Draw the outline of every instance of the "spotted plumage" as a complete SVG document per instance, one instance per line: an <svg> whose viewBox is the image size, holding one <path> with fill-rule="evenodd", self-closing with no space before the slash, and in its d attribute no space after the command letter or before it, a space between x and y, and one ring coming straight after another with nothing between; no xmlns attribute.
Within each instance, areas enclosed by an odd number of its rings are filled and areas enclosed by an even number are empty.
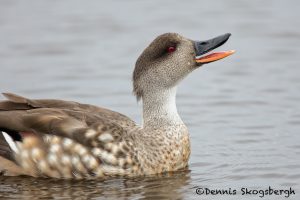
<svg viewBox="0 0 300 200"><path fill-rule="evenodd" d="M137 60L133 77L134 93L143 103L143 123L141 127L124 115L107 109L75 102L45 99L35 100L9 93L2 94L8 99L0 102L0 173L6 175L28 175L36 177L47 177L73 179L105 178L115 176L134 176L154 174L178 170L187 167L190 154L190 144L188 130L178 114L175 102L177 85L190 72L202 65L195 61L195 57L199 54L200 47L196 45L195 41L185 38L175 33L168 33L160 36L149 45Z"/></svg>

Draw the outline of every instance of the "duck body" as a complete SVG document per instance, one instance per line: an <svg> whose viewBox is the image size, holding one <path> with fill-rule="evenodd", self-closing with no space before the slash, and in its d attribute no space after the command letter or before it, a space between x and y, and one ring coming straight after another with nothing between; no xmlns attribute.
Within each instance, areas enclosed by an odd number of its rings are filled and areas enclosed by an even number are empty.
<svg viewBox="0 0 300 200"><path fill-rule="evenodd" d="M155 174L179 170L187 167L190 154L190 143L188 130L178 114L176 104L176 93L178 83L187 75L195 69L204 64L215 61L232 54L232 52L221 52L198 58L202 55L221 45L227 41L231 34L227 34L202 42L194 41L183 37L175 33L168 33L159 36L146 48L137 61L133 76L134 93L143 103L143 122L142 126L137 125L134 121L122 114L100 107L68 101L43 99L38 101L9 93L2 94L8 99L0 102L0 170L2 175L27 175L37 177L46 177L72 179L104 178L115 176L137 176Z"/></svg>
<svg viewBox="0 0 300 200"><path fill-rule="evenodd" d="M9 100L0 102L1 139L0 148L1 156L13 162L17 166L9 165L8 169L1 165L4 174L11 174L10 169L14 169L14 175L28 175L38 177L71 178L77 179L116 176L131 176L153 174L177 170L186 167L190 153L188 132L184 124L152 129L144 129L127 117L119 113L95 106L59 100L32 100L12 94L4 94ZM5 143L5 134L13 137L13 144Z"/></svg>

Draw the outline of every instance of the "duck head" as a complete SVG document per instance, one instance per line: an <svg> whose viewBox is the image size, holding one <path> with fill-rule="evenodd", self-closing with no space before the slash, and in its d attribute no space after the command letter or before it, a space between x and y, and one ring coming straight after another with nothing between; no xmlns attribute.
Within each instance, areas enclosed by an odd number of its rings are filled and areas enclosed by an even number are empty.
<svg viewBox="0 0 300 200"><path fill-rule="evenodd" d="M157 91L167 90L177 85L188 74L202 65L216 61L226 57L234 53L234 50L228 51L218 52L207 54L216 48L224 44L229 38L231 34L229 33L219 36L209 40L201 41L195 41L184 37L176 33L166 33L159 36L145 49L137 60L133 75L133 81L134 93L138 99L142 98L145 92L155 93Z"/></svg>

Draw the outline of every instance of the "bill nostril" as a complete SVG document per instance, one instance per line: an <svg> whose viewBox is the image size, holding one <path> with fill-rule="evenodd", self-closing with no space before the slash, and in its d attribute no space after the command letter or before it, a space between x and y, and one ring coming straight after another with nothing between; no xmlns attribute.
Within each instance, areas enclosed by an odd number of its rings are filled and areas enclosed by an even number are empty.
<svg viewBox="0 0 300 200"><path fill-rule="evenodd" d="M208 43L206 42L201 42L200 45L206 45Z"/></svg>

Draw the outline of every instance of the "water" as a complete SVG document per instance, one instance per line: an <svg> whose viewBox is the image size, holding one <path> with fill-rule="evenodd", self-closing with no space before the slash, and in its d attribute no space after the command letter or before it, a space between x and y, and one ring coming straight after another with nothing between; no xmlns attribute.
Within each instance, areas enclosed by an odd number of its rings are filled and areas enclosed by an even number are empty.
<svg viewBox="0 0 300 200"><path fill-rule="evenodd" d="M232 32L232 37L222 50L237 49L236 54L221 61L207 65L191 74L179 87L177 103L179 112L190 129L192 148L189 170L168 175L131 179L115 179L104 181L67 181L18 177L14 178L0 177L0 198L28 199L47 198L98 199L110 198L129 199L150 198L189 199L261 199L257 196L225 195L216 195L198 196L195 191L197 187L207 187L213 189L221 189L246 187L266 190L268 186L277 189L293 187L297 194L288 199L299 199L300 187L300 135L300 66L299 53L300 55L299 1L292 0L288 2L279 0L267 1L254 0L250 1L230 0L220 2L214 1L143 1L73 1L69 0L53 1L37 1L1 0L0 8L0 91L8 91L34 98L58 98L103 106L123 113L140 122L141 107L132 95L131 74L134 67L135 60L148 43L158 35L165 32L177 32L189 38L204 40L228 32ZM270 196L263 199L286 199L282 196Z"/></svg>

